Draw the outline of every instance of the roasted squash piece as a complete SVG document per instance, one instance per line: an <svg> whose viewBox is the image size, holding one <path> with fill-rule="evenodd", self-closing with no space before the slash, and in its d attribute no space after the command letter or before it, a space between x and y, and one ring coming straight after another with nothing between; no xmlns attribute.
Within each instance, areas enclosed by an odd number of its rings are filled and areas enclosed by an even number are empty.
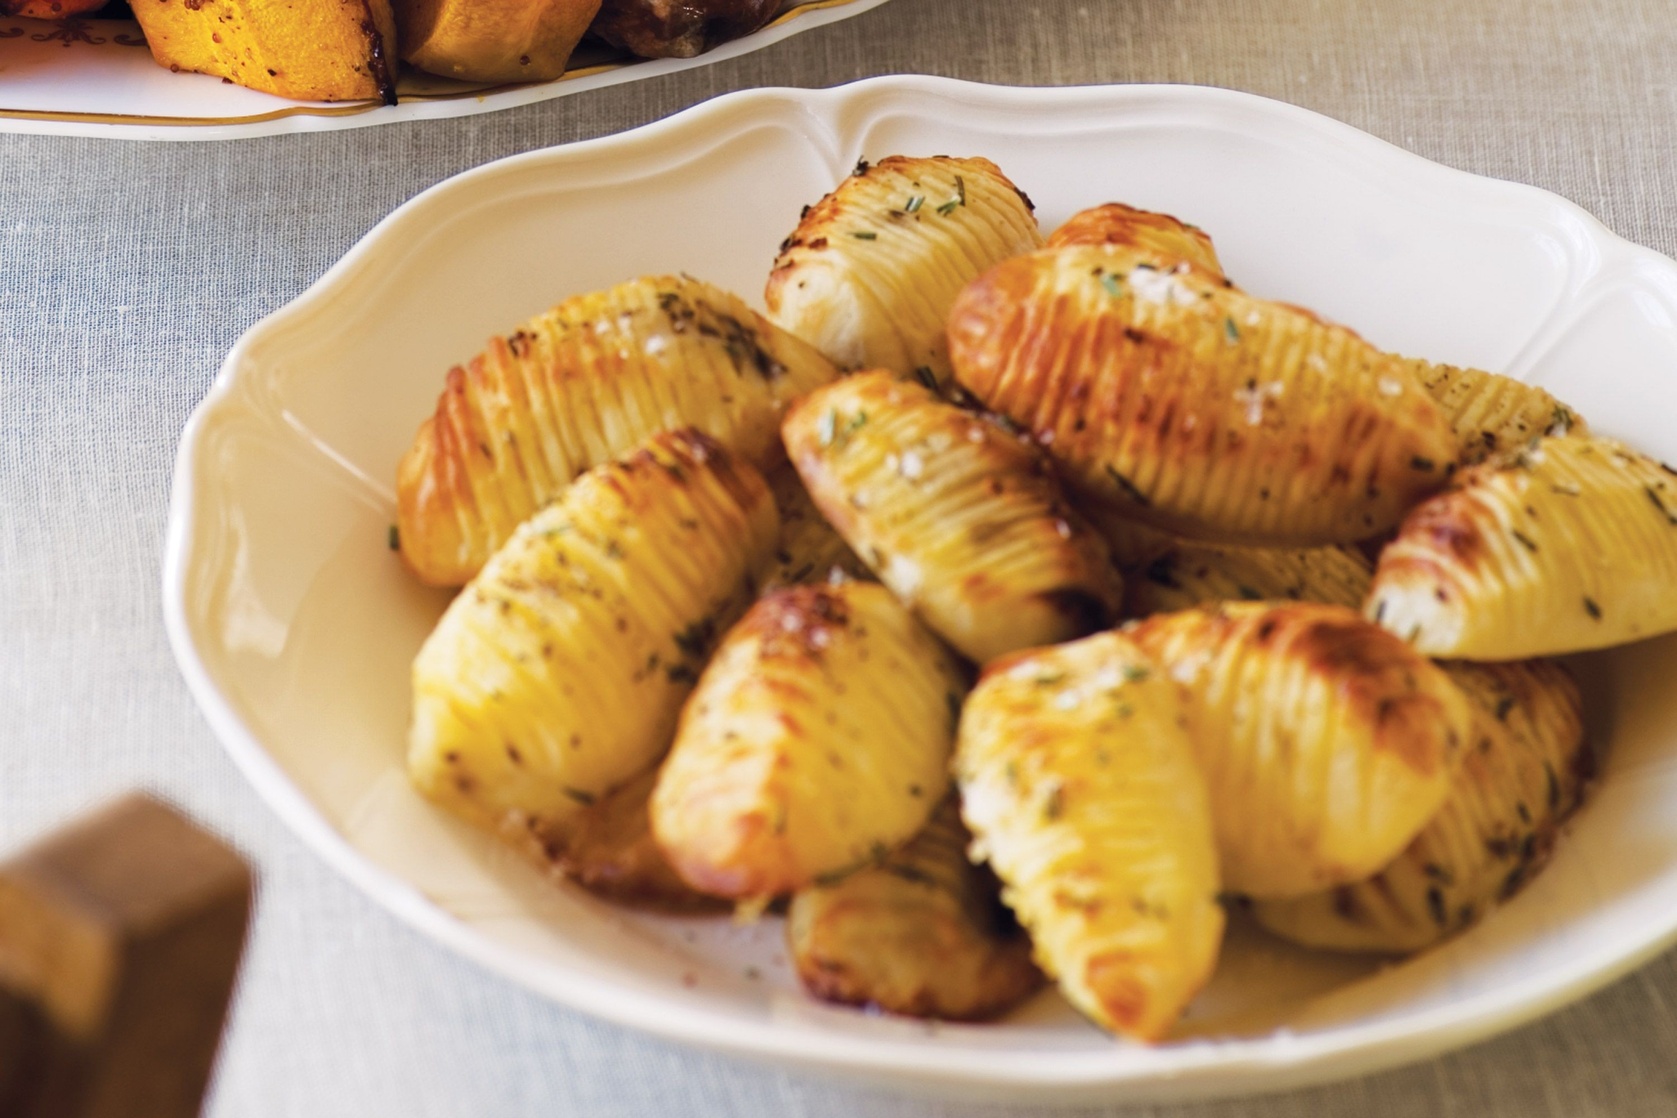
<svg viewBox="0 0 1677 1118"><path fill-rule="evenodd" d="M669 745L683 701L697 679L713 641L755 595L754 575L771 560L777 518L767 485L751 466L704 435L686 430L661 434L624 459L591 470L557 502L533 516L453 601L415 660L408 770L421 793L480 827L517 836L546 831L654 765Z"/></svg>
<svg viewBox="0 0 1677 1118"><path fill-rule="evenodd" d="M402 557L418 577L434 585L457 585L469 579L523 519L559 495L585 470L626 452L658 431L692 425L764 469L783 459L777 428L785 404L837 375L836 369L808 346L766 322L735 296L690 277L643 277L616 287L566 300L505 339L497 338L467 366L452 369L434 415L423 424L397 471L397 510Z"/></svg>
<svg viewBox="0 0 1677 1118"><path fill-rule="evenodd" d="M1415 508L1380 556L1367 608L1369 616L1426 655L1484 660L1511 660L1612 646L1677 629L1677 471L1616 441L1595 436L1544 437L1500 468L1490 463L1469 470L1452 489Z"/></svg>
<svg viewBox="0 0 1677 1118"><path fill-rule="evenodd" d="M686 707L654 793L650 812L655 838L684 881L704 892L751 901L787 893L879 861L919 831L946 790L955 716L965 687L961 664L883 587L873 583L849 582L835 585L794 587L764 595L725 637Z"/></svg>
<svg viewBox="0 0 1677 1118"><path fill-rule="evenodd" d="M1226 888L1255 897L1296 896L1368 877L1393 859L1441 807L1470 732L1470 703L1443 670L1347 608L1309 603L1231 603L1161 615L1127 626L1126 633L1186 688L1194 742L1209 788Z"/></svg>
<svg viewBox="0 0 1677 1118"><path fill-rule="evenodd" d="M1129 249L1081 245L1035 253L1000 263L963 291L949 317L950 350L958 381L986 405L1025 427L1053 458L1063 477L1085 496L1177 535L1237 543L1302 546L1355 541L1394 527L1408 507L1441 488L1455 464L1455 440L1447 420L1399 359L1382 353L1350 331L1292 307L1253 298L1185 262L1170 270L1129 262Z"/></svg>
<svg viewBox="0 0 1677 1118"><path fill-rule="evenodd" d="M1220 884L1206 786L1185 728L1186 716L1178 687L1128 638L1109 631L1065 645L1008 656L989 665L963 710L955 763L965 821L1003 884L1003 898L1030 934L1038 961L1073 1006L1104 1028L1147 1042L1162 1038L1212 974L1225 921L1217 900Z"/></svg>
<svg viewBox="0 0 1677 1118"><path fill-rule="evenodd" d="M1303 549L1273 549L1210 545L1181 542L1150 561L1142 571L1128 579L1124 612L1134 618L1224 601L1308 601L1361 609L1372 580L1372 566L1359 550L1344 546Z"/></svg>
<svg viewBox="0 0 1677 1118"><path fill-rule="evenodd" d="M1109 245L1130 248L1166 268L1185 261L1221 278L1223 270L1210 237L1202 230L1167 214L1149 211L1114 202L1086 209L1075 214L1050 234L1046 243L1050 249L1076 245Z"/></svg>
<svg viewBox="0 0 1677 1118"><path fill-rule="evenodd" d="M1033 447L986 420L942 401L924 386L880 370L845 378L810 394L790 410L782 428L787 450L821 512L889 587L935 631L967 657L980 663L1002 653L1082 636L1110 622L1118 604L1122 582L1100 538L1066 504L1043 458Z"/></svg>
<svg viewBox="0 0 1677 1118"><path fill-rule="evenodd" d="M987 159L889 157L871 165L863 161L844 183L805 212L797 228L782 245L764 294L771 321L812 343L840 367L885 368L906 376L922 368L926 379L944 383L950 378L944 325L958 291L991 264L1040 247L1042 239L1028 199Z"/></svg>
<svg viewBox="0 0 1677 1118"><path fill-rule="evenodd" d="M548 80L562 76L569 58L601 6L598 0L395 0L396 12L402 31L402 57L423 71L461 80L484 82L515 82Z"/></svg>
<svg viewBox="0 0 1677 1118"><path fill-rule="evenodd" d="M961 1020L986 1019L1005 1012L1042 985L1043 977L1031 960L1030 941L1002 903L994 874L966 858L970 835L960 820L954 797L949 797L917 836L875 868L862 869L833 884L813 886L794 895L788 912L787 935L791 957L806 990L824 1000L874 1007L909 1016Z"/></svg>
<svg viewBox="0 0 1677 1118"><path fill-rule="evenodd" d="M1343 951L1416 952L1472 924L1495 904L1513 895L1543 867L1554 844L1560 823L1578 804L1593 766L1578 688L1563 667L1549 660L1499 664L1450 663L1444 667L1474 703L1473 737L1444 806L1396 860L1370 879L1290 900L1256 902L1254 912L1260 923L1281 936L1308 946Z"/></svg>
<svg viewBox="0 0 1677 1118"><path fill-rule="evenodd" d="M1412 374L1441 407L1457 435L1461 466L1473 465L1525 446L1532 440L1543 435L1587 434L1587 427L1579 415L1544 390L1501 374L1413 359L1406 362Z"/></svg>
<svg viewBox="0 0 1677 1118"><path fill-rule="evenodd" d="M288 98L319 101L379 100L395 105L398 52L397 26L389 0L130 0L133 13L158 64L175 71L194 71L222 77L243 86Z"/></svg>

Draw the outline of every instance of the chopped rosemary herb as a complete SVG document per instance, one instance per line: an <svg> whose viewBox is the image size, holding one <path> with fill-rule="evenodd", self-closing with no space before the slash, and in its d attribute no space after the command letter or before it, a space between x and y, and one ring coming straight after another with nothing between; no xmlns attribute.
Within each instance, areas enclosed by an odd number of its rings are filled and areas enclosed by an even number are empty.
<svg viewBox="0 0 1677 1118"><path fill-rule="evenodd" d="M877 233L870 231L856 231L851 234L855 239L872 241L877 239Z"/></svg>
<svg viewBox="0 0 1677 1118"><path fill-rule="evenodd" d="M1654 486L1645 486L1645 492L1650 500L1661 515L1666 519L1667 523L1673 526L1677 526L1677 516L1669 507L1665 505Z"/></svg>
<svg viewBox="0 0 1677 1118"><path fill-rule="evenodd" d="M938 206L937 211L940 215L949 216L961 203L955 200L951 200Z"/></svg>
<svg viewBox="0 0 1677 1118"><path fill-rule="evenodd" d="M1225 316L1224 329L1225 336L1229 344L1238 344L1241 336L1239 330L1231 316Z"/></svg>
<svg viewBox="0 0 1677 1118"><path fill-rule="evenodd" d="M954 178L957 195L957 201L961 206L965 206L967 202L964 180L963 176L957 175Z"/></svg>
<svg viewBox="0 0 1677 1118"><path fill-rule="evenodd" d="M1113 273L1106 273L1101 276L1101 283L1104 289L1113 297L1122 297L1123 293L1122 285L1119 276Z"/></svg>
<svg viewBox="0 0 1677 1118"><path fill-rule="evenodd" d="M1583 604L1586 611L1592 619L1600 620L1602 614L1600 606L1591 598L1586 595L1583 599Z"/></svg>
<svg viewBox="0 0 1677 1118"><path fill-rule="evenodd" d="M1529 551L1535 554L1538 550L1538 545L1529 537L1517 529L1511 529L1511 536Z"/></svg>
<svg viewBox="0 0 1677 1118"><path fill-rule="evenodd" d="M1129 499L1140 505L1145 507L1150 504L1148 498L1135 484L1109 464L1105 464L1103 468Z"/></svg>
<svg viewBox="0 0 1677 1118"><path fill-rule="evenodd" d="M923 195L913 195L907 201L904 207L904 213L915 213L920 209L924 201Z"/></svg>
<svg viewBox="0 0 1677 1118"><path fill-rule="evenodd" d="M921 365L914 368L914 376L926 387L935 393L940 389L933 370L928 366Z"/></svg>
<svg viewBox="0 0 1677 1118"><path fill-rule="evenodd" d="M389 550L396 551L400 550L400 538L398 525L389 525L387 535L387 543Z"/></svg>
<svg viewBox="0 0 1677 1118"><path fill-rule="evenodd" d="M1128 683L1137 683L1146 680L1150 675L1150 671L1147 667L1142 665L1128 664L1123 667L1122 672L1124 681Z"/></svg>

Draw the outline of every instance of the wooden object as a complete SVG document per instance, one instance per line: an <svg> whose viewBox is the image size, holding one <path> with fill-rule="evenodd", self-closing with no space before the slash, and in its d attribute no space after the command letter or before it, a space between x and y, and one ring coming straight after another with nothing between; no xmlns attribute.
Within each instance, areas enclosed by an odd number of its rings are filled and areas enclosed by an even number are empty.
<svg viewBox="0 0 1677 1118"><path fill-rule="evenodd" d="M230 998L248 925L253 881L249 868L234 851L158 801L136 794L0 863L0 1114L13 1118L183 1118L198 1114Z"/></svg>

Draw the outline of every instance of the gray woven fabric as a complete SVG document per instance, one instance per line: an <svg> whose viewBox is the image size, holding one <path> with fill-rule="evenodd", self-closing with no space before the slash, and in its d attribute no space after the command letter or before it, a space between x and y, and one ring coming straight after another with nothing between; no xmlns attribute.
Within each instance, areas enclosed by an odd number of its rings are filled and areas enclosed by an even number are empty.
<svg viewBox="0 0 1677 1118"><path fill-rule="evenodd" d="M1677 241L1677 27L1668 0L902 0L728 64L485 117L219 144L155 144L0 136L0 846L12 844L130 785L157 788L235 840L263 872L258 923L209 1112L272 1118L693 1114L903 1116L971 1111L845 1089L668 1046L557 1008L443 952L374 907L284 830L225 759L175 673L161 627L157 587L168 487L177 434L235 338L255 320L290 300L392 207L443 177L500 155L622 130L731 89L759 85L828 85L876 74L919 71L1013 84L1167 81L1229 86L1313 107L1448 165L1543 186L1586 206L1620 234L1671 254ZM1309 1092L1201 1107L1143 1108L1132 1113L1207 1118L1363 1115L1390 1118L1670 1115L1677 1112L1677 962L1669 955L1592 999L1505 1038L1426 1065Z"/></svg>

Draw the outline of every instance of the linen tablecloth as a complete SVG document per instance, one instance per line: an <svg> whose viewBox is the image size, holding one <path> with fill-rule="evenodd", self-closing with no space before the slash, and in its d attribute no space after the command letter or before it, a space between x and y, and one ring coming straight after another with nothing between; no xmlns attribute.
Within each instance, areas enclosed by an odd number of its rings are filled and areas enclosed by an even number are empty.
<svg viewBox="0 0 1677 1118"><path fill-rule="evenodd" d="M488 116L202 145L0 136L0 847L13 844L130 785L157 789L238 843L262 872L258 919L208 1110L218 1118L421 1118L544 1115L908 1115L968 1113L972 1109L872 1094L673 1047L556 1007L435 947L362 897L279 824L224 756L179 680L159 619L160 558L173 456L180 428L240 332L302 291L392 207L446 176L505 154L621 131L729 90L762 85L825 86L881 73L924 72L1009 84L1176 82L1225 85L1323 111L1443 164L1542 186L1582 204L1621 235L1671 254L1677 242L1677 24L1669 0L898 0L870 13L718 66ZM1585 1002L1491 1043L1406 1070L1305 1092L1203 1106L1138 1108L1130 1113L1176 1118L1647 1116L1677 1114L1677 957L1669 955Z"/></svg>

